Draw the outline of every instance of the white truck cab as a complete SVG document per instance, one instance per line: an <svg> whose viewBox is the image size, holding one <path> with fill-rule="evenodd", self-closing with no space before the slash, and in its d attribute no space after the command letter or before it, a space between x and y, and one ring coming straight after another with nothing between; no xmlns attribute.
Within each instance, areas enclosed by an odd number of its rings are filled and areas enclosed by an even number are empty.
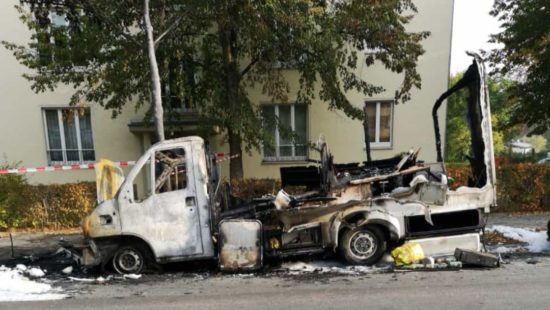
<svg viewBox="0 0 550 310"><path fill-rule="evenodd" d="M211 212L208 188L209 178L204 141L199 137L185 137L155 144L141 157L125 179L114 199L101 202L96 208L83 222L84 235L90 240L92 245L84 254L85 265L92 265L101 262L112 261L114 270L123 273L140 272L144 260L153 259L158 263L196 259L214 258L215 254L211 233Z"/></svg>

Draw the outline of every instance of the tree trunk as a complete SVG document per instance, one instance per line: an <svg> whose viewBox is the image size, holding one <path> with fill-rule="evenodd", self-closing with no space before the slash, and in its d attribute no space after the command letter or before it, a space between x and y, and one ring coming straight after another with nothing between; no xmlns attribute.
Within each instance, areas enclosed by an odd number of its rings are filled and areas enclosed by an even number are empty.
<svg viewBox="0 0 550 310"><path fill-rule="evenodd" d="M156 134L159 141L164 141L165 137L164 132L163 113L160 78L158 68L155 52L153 33L153 29L149 14L149 0L144 0L144 7L143 16L146 33L147 48L150 65L150 72L151 90L154 112L154 118Z"/></svg>
<svg viewBox="0 0 550 310"><path fill-rule="evenodd" d="M240 79L241 78L236 59L237 57L235 48L236 40L236 35L229 24L220 25L219 33L220 41L222 48L224 68L225 88L225 108L229 116L230 121L228 122L226 127L230 146L230 154L233 155L237 154L241 155L242 141L239 131L240 130L239 121L242 116L241 109L242 109L239 95ZM242 180L243 176L243 172L242 155L230 161L230 179Z"/></svg>
<svg viewBox="0 0 550 310"><path fill-rule="evenodd" d="M365 148L367 160L368 165L370 165L372 160L371 157L370 143L368 118L367 108L366 103L363 110L364 112L364 120L363 124L364 134Z"/></svg>
<svg viewBox="0 0 550 310"><path fill-rule="evenodd" d="M242 156L239 156L230 160L230 179L242 180L244 175L243 174L243 165ZM241 137L237 134L234 133L231 129L227 129L229 138L230 154L232 155L237 154L241 155Z"/></svg>

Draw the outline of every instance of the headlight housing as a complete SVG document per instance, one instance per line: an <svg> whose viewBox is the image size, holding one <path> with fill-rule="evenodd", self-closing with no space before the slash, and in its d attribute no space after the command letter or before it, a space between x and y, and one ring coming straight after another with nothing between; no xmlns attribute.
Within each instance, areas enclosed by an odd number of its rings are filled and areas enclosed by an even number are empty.
<svg viewBox="0 0 550 310"><path fill-rule="evenodd" d="M101 226L102 225L111 225L113 223L111 215L100 215L99 217Z"/></svg>

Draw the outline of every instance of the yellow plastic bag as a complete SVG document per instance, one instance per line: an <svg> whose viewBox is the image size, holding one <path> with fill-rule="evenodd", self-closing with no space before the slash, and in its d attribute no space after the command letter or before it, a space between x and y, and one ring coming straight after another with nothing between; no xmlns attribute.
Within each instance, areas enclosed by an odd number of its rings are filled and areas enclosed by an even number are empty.
<svg viewBox="0 0 550 310"><path fill-rule="evenodd" d="M394 249L391 254L395 261L396 266L408 265L421 260L425 258L425 255L419 243L410 242L403 245Z"/></svg>

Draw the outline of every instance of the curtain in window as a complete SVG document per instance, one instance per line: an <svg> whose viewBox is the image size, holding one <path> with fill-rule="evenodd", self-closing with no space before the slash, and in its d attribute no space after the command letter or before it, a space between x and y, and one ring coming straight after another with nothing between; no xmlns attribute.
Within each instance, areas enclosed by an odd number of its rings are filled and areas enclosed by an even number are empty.
<svg viewBox="0 0 550 310"><path fill-rule="evenodd" d="M380 123L379 142L390 142L391 128L391 102L381 102L380 105Z"/></svg>
<svg viewBox="0 0 550 310"><path fill-rule="evenodd" d="M307 139L307 128L306 105L295 105L295 132L298 137L295 148L295 156L307 156L307 145L306 147Z"/></svg>
<svg viewBox="0 0 550 310"><path fill-rule="evenodd" d="M92 134L90 110L86 109L84 114L80 116L79 121L80 129L80 133L82 152L84 161L94 161L95 159L93 140Z"/></svg>
<svg viewBox="0 0 550 310"><path fill-rule="evenodd" d="M276 144L275 137L277 128L275 122L275 106L262 106L262 115L264 119L264 125L267 132L271 137L271 141L264 141L263 146L264 157L276 157L275 149L272 145Z"/></svg>
<svg viewBox="0 0 550 310"><path fill-rule="evenodd" d="M367 102L366 105L368 126L369 142L373 143L376 142L376 109L377 103L375 102Z"/></svg>
<svg viewBox="0 0 550 310"><path fill-rule="evenodd" d="M80 160L78 144L77 130L74 115L74 111L70 110L62 111L63 117L63 122L65 142L67 161L72 162L79 162Z"/></svg>
<svg viewBox="0 0 550 310"><path fill-rule="evenodd" d="M48 138L49 149L48 151L49 161L63 161L62 147L60 131L58 119L58 110L46 110L45 113L46 119L46 123Z"/></svg>
<svg viewBox="0 0 550 310"><path fill-rule="evenodd" d="M291 105L278 105L279 113L279 119L278 117L279 125L279 155L282 157L292 157L292 151L293 145L291 137L292 132L291 115Z"/></svg>

